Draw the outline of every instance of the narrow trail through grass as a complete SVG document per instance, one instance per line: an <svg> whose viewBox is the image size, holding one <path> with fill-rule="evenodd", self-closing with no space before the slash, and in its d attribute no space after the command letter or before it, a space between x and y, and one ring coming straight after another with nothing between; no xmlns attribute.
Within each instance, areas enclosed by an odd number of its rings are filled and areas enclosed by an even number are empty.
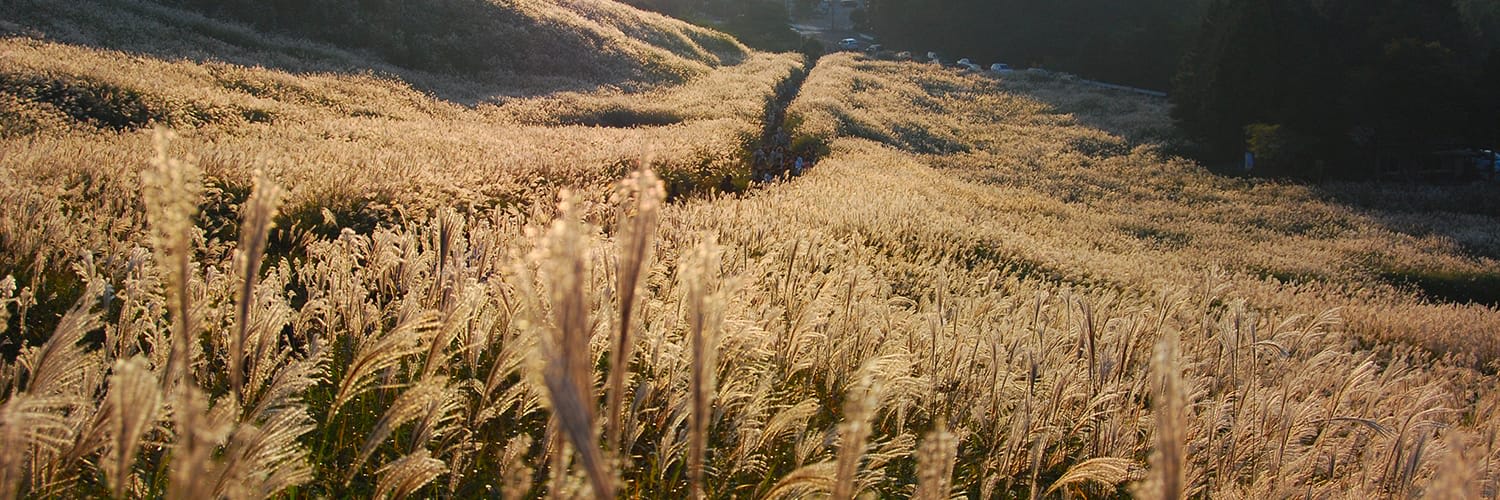
<svg viewBox="0 0 1500 500"><path fill-rule="evenodd" d="M765 182L799 175L822 155L818 148L792 143L787 120L787 109L798 97L808 76L816 67L821 56L808 56L803 69L792 73L777 89L776 97L768 104L764 117L761 135L749 152L753 181Z"/></svg>
<svg viewBox="0 0 1500 500"><path fill-rule="evenodd" d="M807 56L802 67L795 69L776 85L772 98L766 101L764 110L759 120L759 130L756 136L743 142L734 154L748 164L738 173L725 173L720 181L709 186L686 187L668 180L668 200L680 202L701 194L740 193L780 180L785 180L802 174L826 154L826 144L794 141L791 132L795 125L788 123L787 110L800 95L808 76L815 68L821 56ZM748 171L748 179L742 177Z"/></svg>

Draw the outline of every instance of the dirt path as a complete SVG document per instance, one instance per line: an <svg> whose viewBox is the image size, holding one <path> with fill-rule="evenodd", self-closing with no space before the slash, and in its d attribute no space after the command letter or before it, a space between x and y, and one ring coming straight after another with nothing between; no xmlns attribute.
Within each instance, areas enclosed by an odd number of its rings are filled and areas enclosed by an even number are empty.
<svg viewBox="0 0 1500 500"><path fill-rule="evenodd" d="M768 105L764 115L762 133L749 153L752 181L763 183L800 175L813 165L817 159L808 151L795 151L790 138L790 131L786 129L786 110L799 94L806 79L816 66L819 58L809 57L804 69L795 72L780 85L775 98Z"/></svg>

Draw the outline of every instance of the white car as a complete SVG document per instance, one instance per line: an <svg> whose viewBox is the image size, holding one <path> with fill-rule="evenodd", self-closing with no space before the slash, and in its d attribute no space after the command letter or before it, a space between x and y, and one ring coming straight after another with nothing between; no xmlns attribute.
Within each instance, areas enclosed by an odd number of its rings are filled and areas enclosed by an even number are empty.
<svg viewBox="0 0 1500 500"><path fill-rule="evenodd" d="M843 50L859 50L859 43L856 39L852 38L845 38L840 41L838 45Z"/></svg>
<svg viewBox="0 0 1500 500"><path fill-rule="evenodd" d="M1008 64L1002 63L995 63L990 66L990 71L997 73L1002 73L1011 72L1012 68Z"/></svg>

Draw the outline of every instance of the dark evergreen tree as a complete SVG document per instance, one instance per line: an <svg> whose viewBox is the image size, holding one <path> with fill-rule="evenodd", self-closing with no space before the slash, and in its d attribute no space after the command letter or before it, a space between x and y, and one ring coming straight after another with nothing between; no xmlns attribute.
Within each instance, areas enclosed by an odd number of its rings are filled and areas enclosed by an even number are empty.
<svg viewBox="0 0 1500 500"><path fill-rule="evenodd" d="M1484 58L1477 56L1475 38L1450 0L1218 0L1207 11L1197 37L1180 65L1173 92L1174 115L1183 130L1221 158L1234 157L1255 144L1275 143L1286 168L1276 174L1313 175L1332 173L1354 176L1369 176L1381 151L1398 148L1408 151L1452 147L1474 133L1475 107L1481 105L1478 69Z"/></svg>
<svg viewBox="0 0 1500 500"><path fill-rule="evenodd" d="M1491 49L1487 53L1483 67L1473 86L1476 103L1469 110L1469 136L1472 143L1485 147L1493 151L1500 151L1500 49Z"/></svg>
<svg viewBox="0 0 1500 500"><path fill-rule="evenodd" d="M1220 0L1211 6L1197 40L1184 59L1173 87L1174 116L1186 134L1218 152L1228 154L1241 150L1245 126L1257 123L1281 125L1296 133L1319 126L1321 120L1306 108L1328 97L1326 63L1320 55L1324 50L1319 28L1301 0Z"/></svg>
<svg viewBox="0 0 1500 500"><path fill-rule="evenodd" d="M1166 88L1183 46L1196 24L1202 0L1140 0L1129 2L1093 0L869 0L869 24L888 46L905 48L918 52L933 50L956 57L967 57L980 61L1004 61L1020 66L1038 66L1081 74L1092 78L1155 88Z"/></svg>

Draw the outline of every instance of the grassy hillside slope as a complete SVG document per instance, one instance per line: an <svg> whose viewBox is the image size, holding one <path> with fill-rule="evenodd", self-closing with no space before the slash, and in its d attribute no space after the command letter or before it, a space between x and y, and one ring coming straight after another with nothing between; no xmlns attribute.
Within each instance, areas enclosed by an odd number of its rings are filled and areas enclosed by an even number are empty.
<svg viewBox="0 0 1500 500"><path fill-rule="evenodd" d="M534 353L516 343L504 355L465 339L491 394L521 406L470 408L460 420L456 403L476 393L439 381L442 402L421 434L451 443L394 463L376 446L406 421L365 418L390 406L387 390L368 393L369 372L410 367L400 354L424 344L446 354L453 341L431 337L431 313L385 315L377 297L361 320L342 312L295 326L277 303L307 312L355 299L353 289L321 290L359 271L315 272L330 241L413 236L434 216L472 228L488 227L497 244L471 256L509 263L522 221L547 220L564 192L590 221L614 220L619 178L644 165L666 180L654 192L690 193L746 181L745 147L760 135L766 110L802 63L800 56L753 53L724 35L606 1L431 2L491 23L449 42L486 56L478 68L406 60L384 43L400 39L341 40L234 19L233 13L188 9L179 4L127 1L7 2L0 23L0 202L0 321L6 333L1 364L0 495L255 496L286 493L338 496L480 494L528 490L531 446L512 438L536 434L540 408L520 370ZM270 302L239 309L233 352L255 351L267 357L221 356L214 344L229 341L207 317L230 311L217 298L226 273L265 253L267 273L239 273ZM500 296L471 287L468 304L489 315ZM173 380L215 377L230 385L204 391ZM297 332L331 319L328 344ZM159 330L190 315L208 330ZM374 365L326 356L335 352L384 357ZM417 243L400 267L416 271L425 251ZM168 295L214 309L164 307ZM439 245L454 251L455 226L445 226ZM312 430L342 428L327 446ZM427 375L445 376L436 356ZM308 391L334 380L346 388ZM266 213L259 224L240 217ZM264 190L281 185L273 202Z"/></svg>
<svg viewBox="0 0 1500 500"><path fill-rule="evenodd" d="M883 402L872 443L928 432L917 414L969 431L958 451L956 484L983 498L998 488L1019 495L1095 472L1120 458L1157 469L1144 476L1104 474L1112 481L1146 477L1138 493L1150 495L1180 470L1187 491L1218 497L1359 496L1391 491L1427 496L1472 495L1491 484L1496 450L1483 444L1495 430L1498 311L1482 304L1451 303L1391 276L1395 269L1437 269L1476 284L1500 275L1492 244L1500 219L1467 199L1441 199L1421 189L1405 190L1408 201L1426 200L1425 212L1393 202L1389 187L1345 185L1329 189L1222 178L1156 149L1166 110L1147 99L1021 73L996 80L919 65L836 56L823 59L790 111L799 141L825 143L831 152L812 173L785 189L741 201L701 206L687 220L717 232L720 241L753 255L789 255L796 241L822 241L826 250L799 257L822 263L771 282L806 280L818 293L800 308L829 321L816 327L833 352L815 352L811 372L849 373L864 360L900 359L889 374L923 379L915 393ZM1359 192L1383 209L1353 208L1337 199ZM1178 417L1160 405L1177 390L1187 406ZM1176 352L1166 366L1152 362L1152 344ZM1114 490L1094 484L1075 491L1107 496ZM870 335L897 341L871 344L857 340ZM841 287L875 283L873 292ZM845 357L854 344L870 350ZM1169 374L1177 388L1157 385Z"/></svg>
<svg viewBox="0 0 1500 500"><path fill-rule="evenodd" d="M1339 307L1357 330L1373 339L1406 341L1443 353L1474 355L1481 364L1500 358L1500 320L1492 287L1500 278L1499 213L1487 208L1483 189L1405 189L1408 203L1426 199L1426 207L1404 207L1387 199L1397 197L1388 186L1342 184L1324 188L1222 177L1160 151L1166 103L1036 75L1018 74L999 80L929 71L920 79L894 77L912 69L893 63L834 58L826 60L791 111L804 141L859 137L914 154L921 162L963 182L946 214L974 213L968 224L924 224L964 244L955 250L973 266L998 268L1061 283L1149 291L1199 279L1208 271L1221 272L1259 290L1259 303L1280 308L1307 301L1322 309ZM1365 194L1365 208L1339 202ZM874 232L885 245L897 245L889 232ZM1436 318L1447 318L1439 331L1430 327ZM958 201L970 196L978 206Z"/></svg>
<svg viewBox="0 0 1500 500"><path fill-rule="evenodd" d="M284 2L165 0L87 0L63 3L37 0L7 2L0 29L11 35L39 36L57 42L106 48L167 59L181 58L275 68L293 72L369 72L397 76L417 88L457 102L472 103L499 96L525 95L561 89L588 89L606 85L637 87L660 83L675 83L709 73L712 67L738 64L749 56L749 50L730 36L605 0L558 0L511 2L472 0L377 2L330 0Z"/></svg>
<svg viewBox="0 0 1500 500"><path fill-rule="evenodd" d="M155 153L152 127L170 127L175 133L166 154L191 158L205 173L209 210L231 215L249 193L255 171L262 171L289 188L272 246L285 252L349 226L361 231L429 216L439 206L476 214L496 207L524 211L566 189L598 203L610 198L613 183L639 164L651 164L680 193L719 187L725 176L744 180L743 145L760 133L762 116L779 86L802 65L795 56L742 53L734 65L715 68L693 61L695 76L635 80L627 91L606 76L572 73L559 88L556 75L528 74L506 92L534 94L540 81L553 90L536 96L496 99L495 88L515 82L482 75L438 74L392 66L371 54L263 32L149 2L99 2L81 10L46 2L19 4L34 25L7 28L27 35L0 39L0 147L0 171L6 176L0 197L19 210L6 212L0 275L15 273L24 278L67 273L68 262L81 253L127 242L138 243L140 172ZM723 36L607 2L529 3L536 16L570 16L572 24L548 22L558 30L629 24L639 37L679 33ZM468 107L425 91L420 85L491 101ZM235 221L221 220L205 236L209 241L233 239ZM39 297L58 291L61 304L71 301L64 285L38 287ZM614 31L638 46L647 42ZM167 40L154 34L169 31L179 36ZM195 58L174 58L196 50ZM644 61L616 54L622 61Z"/></svg>

